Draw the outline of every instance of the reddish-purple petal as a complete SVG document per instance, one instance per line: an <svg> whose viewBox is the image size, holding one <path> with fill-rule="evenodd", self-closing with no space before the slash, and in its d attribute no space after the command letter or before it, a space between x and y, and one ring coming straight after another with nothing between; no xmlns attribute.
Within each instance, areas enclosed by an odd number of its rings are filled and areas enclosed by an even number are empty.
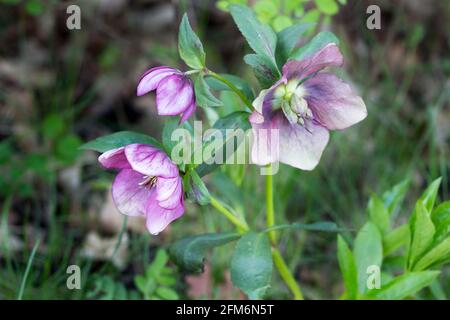
<svg viewBox="0 0 450 320"><path fill-rule="evenodd" d="M196 104L194 100L189 107L182 113L182 116L179 122L180 125L184 123L185 121L189 119L190 116L194 113L196 109Z"/></svg>
<svg viewBox="0 0 450 320"><path fill-rule="evenodd" d="M136 216L145 215L147 202L154 190L146 188L138 184L144 179L143 175L130 169L124 169L119 172L114 181L112 187L112 194L113 200L119 211L124 214L131 216Z"/></svg>
<svg viewBox="0 0 450 320"><path fill-rule="evenodd" d="M149 176L163 177L166 178L177 177L179 174L178 168L163 151L149 145L141 144L133 144L125 146L125 154L132 168L136 171L144 175Z"/></svg>
<svg viewBox="0 0 450 320"><path fill-rule="evenodd" d="M174 209L179 203L182 196L182 181L180 177L171 178L167 179L163 178L158 178L156 186L157 194L157 200L160 206L167 209Z"/></svg>
<svg viewBox="0 0 450 320"><path fill-rule="evenodd" d="M332 130L336 130L344 129L363 120L367 115L366 107L363 100L353 92L351 86L334 75L334 74L323 72L307 80L304 84L307 94L305 97L308 103L308 107L312 110L315 119L328 129Z"/></svg>
<svg viewBox="0 0 450 320"><path fill-rule="evenodd" d="M126 158L124 152L124 147L120 147L120 148L113 149L105 152L100 155L98 159L101 164L106 168L111 168L120 169L131 168L131 167Z"/></svg>
<svg viewBox="0 0 450 320"><path fill-rule="evenodd" d="M279 161L279 129L271 126L271 121L269 120L265 121L264 117L258 112L254 111L250 117L249 120L252 126L252 139L251 158L253 163L260 165L265 165Z"/></svg>
<svg viewBox="0 0 450 320"><path fill-rule="evenodd" d="M151 91L156 89L161 81L168 76L181 72L177 70L166 66L161 66L159 67L151 68L150 70L146 71L139 81L137 88L137 96L141 96Z"/></svg>
<svg viewBox="0 0 450 320"><path fill-rule="evenodd" d="M296 78L303 79L327 67L332 66L342 66L343 62L343 57L338 47L334 44L329 44L323 48L313 55L304 59L299 61L295 60L291 60L286 63L283 67L283 76L289 79Z"/></svg>
<svg viewBox="0 0 450 320"><path fill-rule="evenodd" d="M191 81L182 75L174 75L167 77L161 81L157 89L157 94L156 98L158 114L161 115L177 115L182 113L189 107L190 107L194 100L194 93Z"/></svg>
<svg viewBox="0 0 450 320"><path fill-rule="evenodd" d="M184 203L183 198L179 199L179 203L175 208L171 209L167 209L159 206L158 202L156 199L156 194L151 196L147 203L146 212L146 225L149 232L154 235L158 234L166 228L168 224L182 216L184 212Z"/></svg>

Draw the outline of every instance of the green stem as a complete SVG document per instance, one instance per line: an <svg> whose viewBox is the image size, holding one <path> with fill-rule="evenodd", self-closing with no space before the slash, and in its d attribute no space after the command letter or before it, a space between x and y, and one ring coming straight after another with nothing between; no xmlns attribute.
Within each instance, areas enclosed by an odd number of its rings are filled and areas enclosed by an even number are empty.
<svg viewBox="0 0 450 320"><path fill-rule="evenodd" d="M222 76L210 70L208 70L206 74L215 78L223 83L229 87L232 91L236 93L245 104L245 105L251 109L253 109L252 103L248 100L244 93L231 82Z"/></svg>
<svg viewBox="0 0 450 320"><path fill-rule="evenodd" d="M215 208L221 213L232 223L237 227L239 231L243 232L243 233L248 231L249 229L247 223L240 220L232 213L220 203L217 199L212 196L210 196L210 201L211 205Z"/></svg>
<svg viewBox="0 0 450 320"><path fill-rule="evenodd" d="M33 248L29 258L28 261L24 275L22 280L17 298L18 300L22 300L23 295L28 276L31 269L31 266L38 248L40 243L40 238L38 238Z"/></svg>
<svg viewBox="0 0 450 320"><path fill-rule="evenodd" d="M272 244L272 255L274 263L280 275L285 283L293 294L295 300L302 300L303 296L300 288L284 260L280 252L277 247L277 242L275 230L271 230L273 231L269 231L269 238ZM270 163L267 168L266 174L266 224L268 229L274 228L275 224L275 218L273 196L273 183L272 166Z"/></svg>
<svg viewBox="0 0 450 320"><path fill-rule="evenodd" d="M271 228L275 223L274 205L273 200L273 183L272 166L270 163L267 168L266 183L266 224L268 228ZM270 231L269 233L269 237L271 241L272 245L276 246L276 235L275 231Z"/></svg>
<svg viewBox="0 0 450 320"><path fill-rule="evenodd" d="M277 248L272 248L272 255L274 263L280 275L285 283L294 295L294 300L303 300L303 296L300 288L285 262L280 252Z"/></svg>

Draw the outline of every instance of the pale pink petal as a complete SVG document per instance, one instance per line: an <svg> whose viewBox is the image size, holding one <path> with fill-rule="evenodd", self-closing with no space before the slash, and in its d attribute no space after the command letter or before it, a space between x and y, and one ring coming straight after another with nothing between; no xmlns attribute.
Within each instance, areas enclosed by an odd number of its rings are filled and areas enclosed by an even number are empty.
<svg viewBox="0 0 450 320"><path fill-rule="evenodd" d="M194 93L191 81L183 76L181 75L174 75L167 77L161 81L157 89L157 94L156 98L158 114L161 115L177 115L186 111L192 104L194 100Z"/></svg>
<svg viewBox="0 0 450 320"><path fill-rule="evenodd" d="M304 84L307 94L305 97L308 103L308 107L312 110L315 119L319 121L322 125L331 130L339 129L344 129L363 120L367 115L366 107L362 98L353 92L351 86L334 75L334 74L323 72L307 80Z"/></svg>
<svg viewBox="0 0 450 320"><path fill-rule="evenodd" d="M182 181L180 177L176 177L174 178L168 178L170 179L162 178L158 178L156 186L157 193L157 197L156 199L161 207L168 209L173 209L179 205L180 199L182 196Z"/></svg>
<svg viewBox="0 0 450 320"><path fill-rule="evenodd" d="M304 59L299 61L295 60L291 60L286 63L283 67L283 76L289 79L295 78L302 79L312 75L317 72L327 67L332 66L342 66L343 62L343 57L338 47L334 44L329 44L323 48L313 55Z"/></svg>
<svg viewBox="0 0 450 320"><path fill-rule="evenodd" d="M160 207L156 199L156 195L152 195L152 197L148 200L146 210L146 224L148 231L152 234L157 235L166 228L168 224L182 216L184 212L184 203L183 198L180 199L178 205L173 209L167 209Z"/></svg>
<svg viewBox="0 0 450 320"><path fill-rule="evenodd" d="M156 89L161 81L168 76L172 75L176 73L181 73L177 70L169 67L163 66L159 66L161 67L156 67L149 70L140 78L139 83L137 87L137 96L141 96L151 91Z"/></svg>
<svg viewBox="0 0 450 320"><path fill-rule="evenodd" d="M180 174L177 167L163 151L149 145L141 144L132 144L125 147L125 154L133 170L147 176L154 176L167 178L176 177Z"/></svg>
<svg viewBox="0 0 450 320"><path fill-rule="evenodd" d="M315 168L321 157L322 153L328 142L329 138L329 134L327 129L314 122L309 120L305 122L305 127L298 124L290 124L281 111L273 115L272 119L267 121L262 124L252 124L254 136L259 134L258 140L254 140L252 146L252 161L257 164L263 165L278 161L303 170L311 170Z"/></svg>
<svg viewBox="0 0 450 320"><path fill-rule="evenodd" d="M120 147L120 148L113 149L105 152L100 155L98 159L101 164L106 168L111 168L120 169L131 168L131 167L126 158L124 152L124 147Z"/></svg>
<svg viewBox="0 0 450 320"><path fill-rule="evenodd" d="M124 169L119 172L114 181L112 187L112 194L113 200L119 211L124 214L131 216L136 216L145 215L147 202L154 190L155 189L149 189L138 184L144 180L143 175L130 169Z"/></svg>

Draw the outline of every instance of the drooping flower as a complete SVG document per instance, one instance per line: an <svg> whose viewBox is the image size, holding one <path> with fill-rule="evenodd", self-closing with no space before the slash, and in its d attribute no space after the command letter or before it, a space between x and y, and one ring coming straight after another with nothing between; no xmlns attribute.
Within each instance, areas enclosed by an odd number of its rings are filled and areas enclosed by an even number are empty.
<svg viewBox="0 0 450 320"><path fill-rule="evenodd" d="M193 85L191 80L183 73L176 69L165 66L152 68L145 72L139 81L137 88L137 95L140 96L144 95L156 89L156 99L157 111L159 115L170 116L181 115L180 123L182 123L188 119L196 109L196 104Z"/></svg>
<svg viewBox="0 0 450 320"><path fill-rule="evenodd" d="M153 234L157 234L166 228L169 223L178 218L184 213L184 198L181 178L177 167L164 152L152 146L143 144L131 144L104 152L99 158L99 162L106 168L120 169L112 185L112 196L115 204L121 213L131 216L145 216L147 229Z"/></svg>
<svg viewBox="0 0 450 320"><path fill-rule="evenodd" d="M341 130L353 125L364 119L367 115L366 107L362 99L352 91L350 85L346 83L333 74L322 70L329 66L342 66L343 58L336 44L329 44L313 55L300 61L290 60L283 66L281 79L268 89L262 91L253 103L255 109L250 118L253 131L252 160L255 164L263 165L279 161L297 168L305 170L312 170L317 165L329 139L329 130Z"/></svg>

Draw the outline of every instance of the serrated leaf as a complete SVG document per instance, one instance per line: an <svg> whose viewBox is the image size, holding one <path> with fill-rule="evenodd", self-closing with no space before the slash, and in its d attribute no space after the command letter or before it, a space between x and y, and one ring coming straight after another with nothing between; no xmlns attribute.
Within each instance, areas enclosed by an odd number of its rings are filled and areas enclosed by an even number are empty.
<svg viewBox="0 0 450 320"><path fill-rule="evenodd" d="M366 284L367 278L367 268L370 266L375 265L381 268L383 256L382 239L381 235L377 227L372 222L367 222L358 233L354 243L353 253L357 267L358 277L358 288L360 292L365 292L367 288Z"/></svg>
<svg viewBox="0 0 450 320"><path fill-rule="evenodd" d="M268 57L275 64L276 34L270 27L259 22L251 9L242 5L231 5L229 8L231 14L236 24L252 49L258 54Z"/></svg>
<svg viewBox="0 0 450 320"><path fill-rule="evenodd" d="M442 203L432 211L431 218L436 229L434 241L439 241L443 239L450 234L450 201L445 201L447 202Z"/></svg>
<svg viewBox="0 0 450 320"><path fill-rule="evenodd" d="M410 230L411 236L411 243L409 248L408 261L408 265L410 269L414 264L425 252L430 246L432 244L435 232L435 228L432 222L430 215L425 207L423 202L419 200L416 204L414 211L409 223Z"/></svg>
<svg viewBox="0 0 450 320"><path fill-rule="evenodd" d="M112 134L100 137L92 141L85 143L78 148L85 150L92 150L100 152L104 152L131 144L138 143L151 145L156 147L162 149L161 145L157 140L150 136L144 134L128 131L123 131Z"/></svg>
<svg viewBox="0 0 450 320"><path fill-rule="evenodd" d="M249 114L248 112L238 111L221 118L214 124L213 128L219 130L222 134L222 147L217 150L218 153L222 152L222 159L224 164L227 159L226 155L235 156L236 151L241 143L243 143L245 139L236 139L233 137L227 137L226 132L228 130L234 130L241 129L245 133L250 127L248 120ZM197 173L201 176L203 176L217 169L221 164L214 163L208 164L210 162L214 162L215 153L214 155L203 157L203 163L196 168ZM201 148L204 150L208 144L206 141ZM215 143L212 141L208 143ZM230 151L227 153L227 149ZM195 152L199 152L197 149Z"/></svg>
<svg viewBox="0 0 450 320"><path fill-rule="evenodd" d="M203 69L205 66L205 54L202 43L198 37L194 32L191 27L188 19L187 14L184 14L179 28L178 45L179 52L180 56L186 64L190 67L194 69Z"/></svg>
<svg viewBox="0 0 450 320"><path fill-rule="evenodd" d="M295 24L283 30L277 34L276 61L277 59L278 66L282 66L287 60L292 52L292 51L299 41L301 36L313 26L314 26L314 23L298 23L300 24Z"/></svg>
<svg viewBox="0 0 450 320"><path fill-rule="evenodd" d="M398 208L402 202L404 198L409 187L410 181L409 179L405 179L405 180L396 185L391 189L383 193L382 197L384 204L388 211L391 216Z"/></svg>
<svg viewBox="0 0 450 320"><path fill-rule="evenodd" d="M231 277L233 284L239 288L251 299L261 299L269 288L272 274L273 266L270 243L267 234L261 233L249 232L243 236L237 243L231 262Z"/></svg>
<svg viewBox="0 0 450 320"><path fill-rule="evenodd" d="M375 289L372 290L369 295L370 298L388 300L400 300L414 295L422 289L428 286L436 279L440 272L438 271L424 271L422 272L413 272L407 273L395 278L379 290Z"/></svg>
<svg viewBox="0 0 450 320"><path fill-rule="evenodd" d="M383 201L374 193L369 200L368 208L370 220L377 226L382 235L389 231L390 227L390 217L388 212L384 205Z"/></svg>
<svg viewBox="0 0 450 320"><path fill-rule="evenodd" d="M337 37L331 32L327 31L324 31L317 34L313 39L303 46L294 51L290 56L288 60L301 60L314 54L327 45L333 43L339 46L339 41Z"/></svg>
<svg viewBox="0 0 450 320"><path fill-rule="evenodd" d="M346 295L348 299L356 299L358 292L358 275L355 260L352 253L344 239L338 234L338 245L337 256L340 270L343 276L346 290Z"/></svg>
<svg viewBox="0 0 450 320"><path fill-rule="evenodd" d="M247 64L251 66L254 72L257 79L261 85L262 88L266 88L270 87L274 83L275 83L279 76L278 71L272 62L269 58L263 55L252 54L248 54L244 56L244 60Z"/></svg>
<svg viewBox="0 0 450 320"><path fill-rule="evenodd" d="M434 205L437 195L442 178L437 178L439 179L434 180L427 188L421 196L420 199L424 205L426 209L430 212L433 210Z"/></svg>
<svg viewBox="0 0 450 320"><path fill-rule="evenodd" d="M398 227L392 231L386 234L383 238L383 247L384 255L386 256L392 253L402 246L408 244L410 240L410 229L408 223Z"/></svg>
<svg viewBox="0 0 450 320"><path fill-rule="evenodd" d="M204 76L198 75L200 76L197 76L194 83L195 95L197 105L198 105L202 107L215 107L222 106L222 102L218 99L212 94L208 85L205 81L203 77Z"/></svg>
<svg viewBox="0 0 450 320"><path fill-rule="evenodd" d="M169 253L175 263L188 272L193 272L198 273L203 271L203 262L205 258L205 252L207 249L222 245L238 239L240 235L236 233L211 233L193 236L192 236L179 240L170 247Z"/></svg>
<svg viewBox="0 0 450 320"><path fill-rule="evenodd" d="M414 271L421 271L427 268L445 257L450 254L450 236L435 245L423 255L423 257L419 259L417 263L415 263L412 269Z"/></svg>

